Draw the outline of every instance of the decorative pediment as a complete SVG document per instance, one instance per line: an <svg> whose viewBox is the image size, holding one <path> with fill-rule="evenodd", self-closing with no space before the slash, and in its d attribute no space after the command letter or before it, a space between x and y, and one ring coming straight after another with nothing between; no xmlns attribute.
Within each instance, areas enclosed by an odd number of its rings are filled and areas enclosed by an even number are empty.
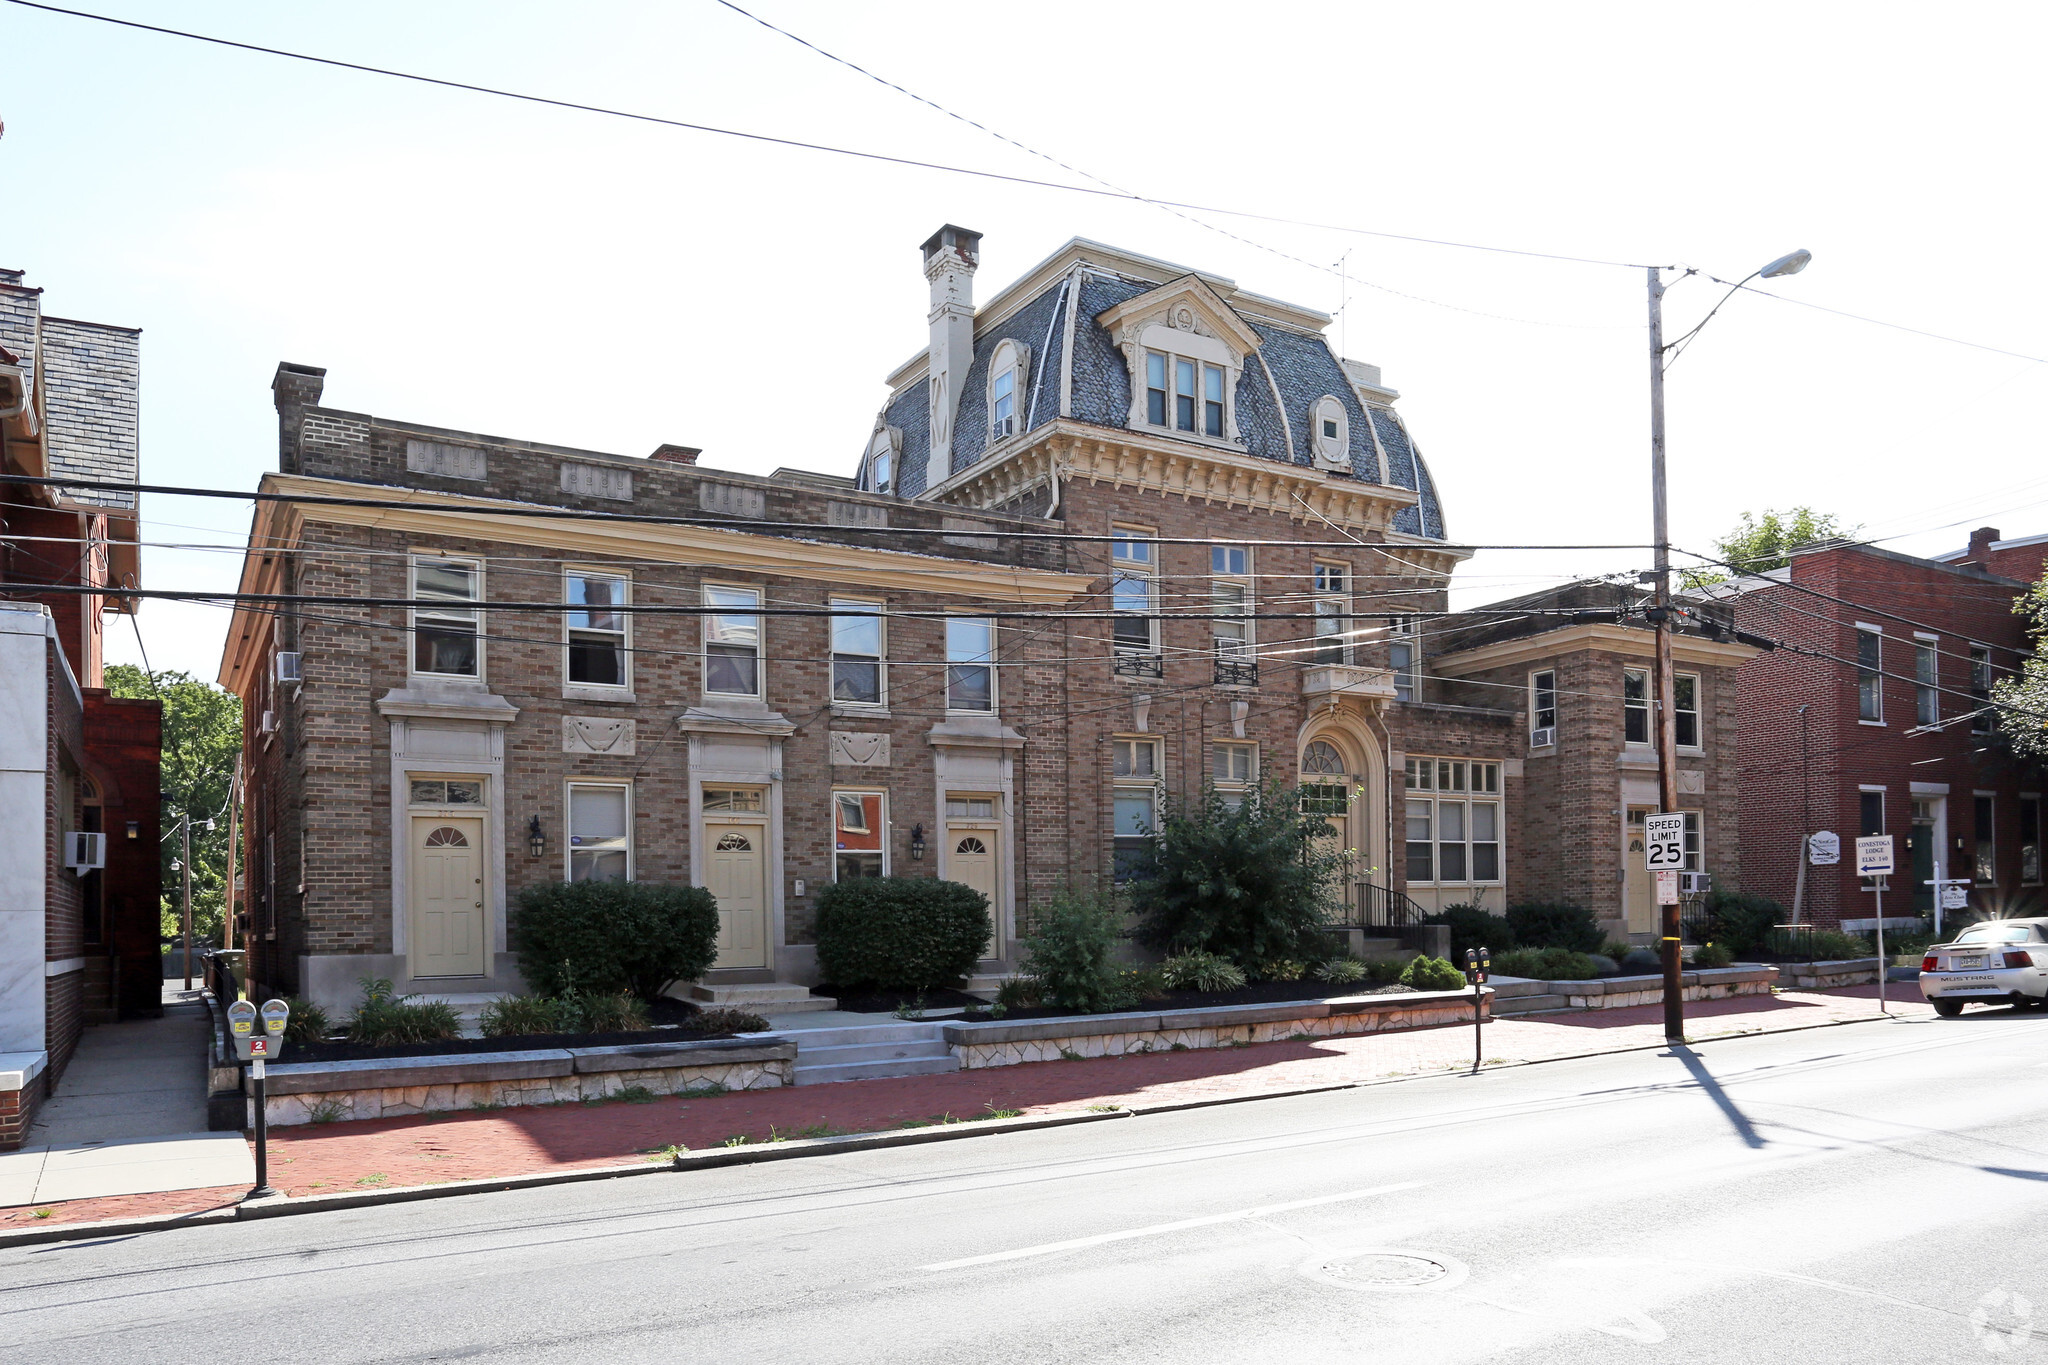
<svg viewBox="0 0 2048 1365"><path fill-rule="evenodd" d="M1095 319L1120 346L1150 345L1194 355L1212 349L1189 343L1189 336L1221 344L1233 365L1241 366L1245 355L1259 349L1260 337L1201 277L1189 274L1100 312ZM1148 341L1145 332L1154 327L1161 332Z"/></svg>

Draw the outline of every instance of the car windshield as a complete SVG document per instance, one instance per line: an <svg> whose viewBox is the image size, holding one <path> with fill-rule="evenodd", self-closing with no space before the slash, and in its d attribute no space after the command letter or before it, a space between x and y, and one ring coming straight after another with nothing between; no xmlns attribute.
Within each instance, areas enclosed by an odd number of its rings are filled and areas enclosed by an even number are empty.
<svg viewBox="0 0 2048 1365"><path fill-rule="evenodd" d="M1997 943L2023 943L2029 941L2031 932L2028 926L1981 925L1968 930L1955 940L1960 945L1977 945Z"/></svg>

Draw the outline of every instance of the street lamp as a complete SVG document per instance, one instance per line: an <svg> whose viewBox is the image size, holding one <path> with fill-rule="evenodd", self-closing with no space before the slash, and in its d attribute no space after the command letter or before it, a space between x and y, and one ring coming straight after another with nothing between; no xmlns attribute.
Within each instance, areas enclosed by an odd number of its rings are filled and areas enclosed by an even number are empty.
<svg viewBox="0 0 2048 1365"><path fill-rule="evenodd" d="M1668 353L1690 342L1736 292L1754 278L1774 278L1799 273L1811 261L1811 253L1801 248L1772 261L1737 282L1693 329L1668 346L1663 339L1662 300L1665 290L1659 266L1647 267L1651 396L1651 446L1655 596L1649 616L1655 630L1653 682L1657 698L1656 740L1660 813L1678 813L1675 729L1675 685L1672 660L1672 627L1666 474L1664 380ZM1659 903L1664 1015L1667 1042L1684 1042L1680 913L1675 896L1670 903Z"/></svg>

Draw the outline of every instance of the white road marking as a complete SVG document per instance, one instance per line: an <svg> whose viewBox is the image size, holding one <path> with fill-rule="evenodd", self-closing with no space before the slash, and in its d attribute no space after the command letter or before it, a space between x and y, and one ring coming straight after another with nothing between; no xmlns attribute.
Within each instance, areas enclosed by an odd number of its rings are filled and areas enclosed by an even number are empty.
<svg viewBox="0 0 2048 1365"><path fill-rule="evenodd" d="M1105 1244L1231 1222L1254 1220L1291 1211L1372 1197L1421 1187L1429 1182L1401 1182L1367 1189L1207 1216L1174 1222L1074 1239L926 1265L918 1269L936 1272L1078 1250Z"/></svg>

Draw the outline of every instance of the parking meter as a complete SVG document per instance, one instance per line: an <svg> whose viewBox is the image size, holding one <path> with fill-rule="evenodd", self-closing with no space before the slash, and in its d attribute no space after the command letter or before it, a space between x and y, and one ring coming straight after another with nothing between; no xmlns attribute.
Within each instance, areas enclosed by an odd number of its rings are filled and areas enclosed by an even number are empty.
<svg viewBox="0 0 2048 1365"><path fill-rule="evenodd" d="M227 1014L231 1042L238 1060L247 1061L251 1059L258 1013L256 1006L245 1000L236 1000L227 1007Z"/></svg>
<svg viewBox="0 0 2048 1365"><path fill-rule="evenodd" d="M245 1000L234 1001L227 1009L230 1036L238 1059L249 1063L249 1076L254 1091L256 1183L250 1197L268 1196L277 1193L267 1185L267 1127L265 1062L281 1054L290 1008L284 1000L270 999L259 1008Z"/></svg>
<svg viewBox="0 0 2048 1365"><path fill-rule="evenodd" d="M1483 1058L1482 1030L1483 1026L1483 988L1490 972L1490 952L1484 946L1476 949L1468 948L1465 954L1465 974L1472 985L1474 997L1475 1052L1473 1069L1475 1074L1481 1069Z"/></svg>

